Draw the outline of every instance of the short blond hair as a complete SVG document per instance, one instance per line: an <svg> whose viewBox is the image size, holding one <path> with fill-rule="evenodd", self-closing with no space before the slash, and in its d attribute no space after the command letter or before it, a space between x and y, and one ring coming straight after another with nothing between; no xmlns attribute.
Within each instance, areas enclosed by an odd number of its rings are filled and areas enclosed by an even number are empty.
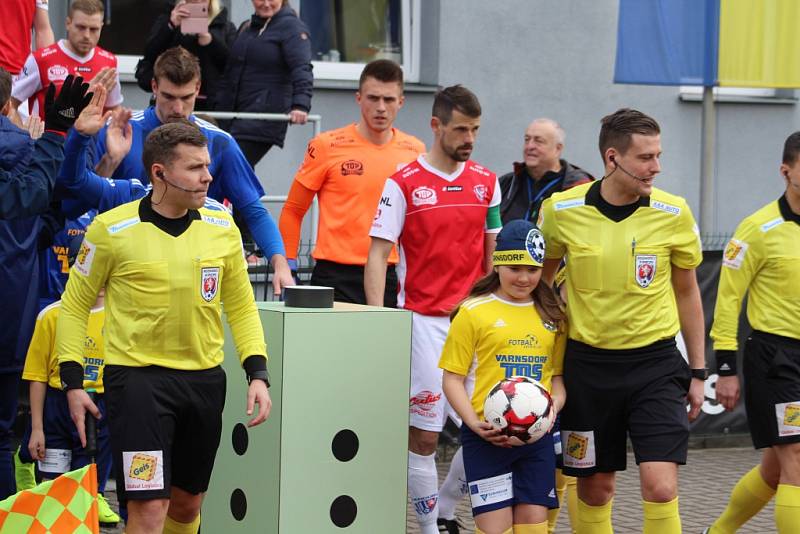
<svg viewBox="0 0 800 534"><path fill-rule="evenodd" d="M101 0L73 0L69 6L68 15L71 19L75 11L80 11L88 15L93 15L99 13L104 15L105 7Z"/></svg>

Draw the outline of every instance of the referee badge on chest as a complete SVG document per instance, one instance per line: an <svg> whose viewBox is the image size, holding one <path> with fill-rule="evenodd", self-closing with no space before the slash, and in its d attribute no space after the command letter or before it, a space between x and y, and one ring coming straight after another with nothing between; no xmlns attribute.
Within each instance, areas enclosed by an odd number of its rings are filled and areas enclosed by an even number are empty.
<svg viewBox="0 0 800 534"><path fill-rule="evenodd" d="M200 286L201 295L205 301L209 302L213 300L217 293L219 284L219 275L220 267L205 267L201 269L201 288Z"/></svg>
<svg viewBox="0 0 800 534"><path fill-rule="evenodd" d="M635 280L640 287L647 288L653 281L656 274L657 264L657 256L648 254L637 254L635 257Z"/></svg>

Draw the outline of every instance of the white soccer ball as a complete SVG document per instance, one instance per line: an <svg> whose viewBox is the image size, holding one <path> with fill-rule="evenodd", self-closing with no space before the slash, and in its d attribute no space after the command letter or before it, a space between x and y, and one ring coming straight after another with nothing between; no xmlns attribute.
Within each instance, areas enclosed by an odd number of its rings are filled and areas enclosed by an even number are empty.
<svg viewBox="0 0 800 534"><path fill-rule="evenodd" d="M538 381L520 375L499 381L489 392L484 403L484 418L496 428L502 430L505 435L518 438L525 443L533 443L542 437L550 428L553 417L552 408L553 404L550 394Z"/></svg>

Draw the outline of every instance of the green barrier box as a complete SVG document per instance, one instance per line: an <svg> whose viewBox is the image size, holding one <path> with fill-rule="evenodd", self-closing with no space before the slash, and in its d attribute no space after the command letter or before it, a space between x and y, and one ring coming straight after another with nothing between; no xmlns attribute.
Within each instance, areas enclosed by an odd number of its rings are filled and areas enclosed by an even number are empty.
<svg viewBox="0 0 800 534"><path fill-rule="evenodd" d="M411 325L410 312L340 303L329 309L289 308L278 302L258 303L267 342L273 407L268 421L257 427L247 429L245 409L247 384L228 329L226 334L224 367L228 378L222 437L210 485L202 510L202 531L210 533L263 533L298 534L336 532L359 533L405 533L406 513L407 439Z"/></svg>

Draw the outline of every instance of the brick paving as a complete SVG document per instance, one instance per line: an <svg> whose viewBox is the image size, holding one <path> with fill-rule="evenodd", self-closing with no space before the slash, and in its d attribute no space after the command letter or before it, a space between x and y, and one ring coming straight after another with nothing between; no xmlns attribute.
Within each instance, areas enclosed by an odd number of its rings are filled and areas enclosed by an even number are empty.
<svg viewBox="0 0 800 534"><path fill-rule="evenodd" d="M683 532L687 534L700 534L724 509L733 486L740 477L760 461L760 453L750 448L728 448L724 449L693 449L689 451L688 464L679 469L679 485L680 503ZM642 514L638 475L633 456L628 454L628 470L618 473L617 488L612 519L615 534L630 533L642 533ZM773 520L773 504L772 502L737 532L741 534L767 534L776 532ZM457 516L468 528L463 531L470 534L474 532L467 498L457 507ZM562 510L555 534L570 534L566 510ZM419 534L413 512L409 507L407 533ZM444 479L449 463L442 462L439 467L440 481ZM440 455L449 459L448 451L440 451Z"/></svg>
<svg viewBox="0 0 800 534"><path fill-rule="evenodd" d="M680 501L683 532L687 534L700 534L723 509L734 484L741 476L759 462L760 454L750 448L727 448L723 449L690 449L688 464L680 469ZM613 523L616 534L641 533L642 515L638 475L632 455L628 456L629 469L618 474L617 493L614 504ZM773 504L771 503L738 532L742 534L767 534L776 532L773 521ZM473 526L467 498L457 508L457 515L468 528L464 529L465 533L474 533ZM443 480L449 466L449 458L455 450L441 448L439 456L446 461L440 462L440 480ZM567 514L563 510L555 534L570 534ZM406 531L410 534L419 534L413 511L409 508ZM116 497L113 481L109 481L107 496L116 510ZM123 530L121 525L116 528L104 528L100 531L107 534L121 534Z"/></svg>

